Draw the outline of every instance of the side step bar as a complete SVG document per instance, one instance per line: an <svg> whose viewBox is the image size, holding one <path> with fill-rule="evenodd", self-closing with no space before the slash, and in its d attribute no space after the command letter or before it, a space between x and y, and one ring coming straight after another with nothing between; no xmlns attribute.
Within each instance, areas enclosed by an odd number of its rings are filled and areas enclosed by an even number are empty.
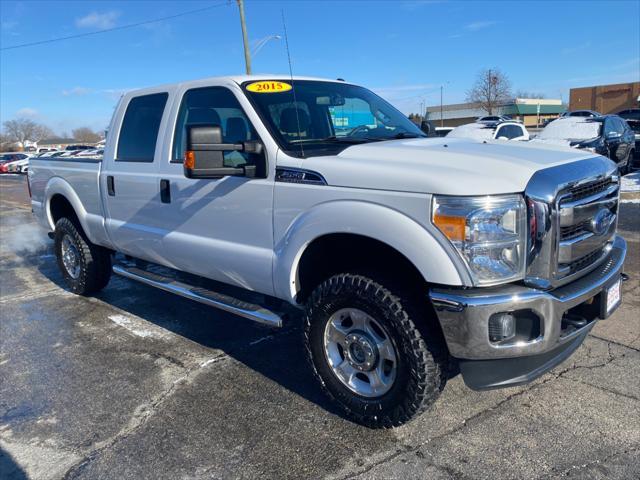
<svg viewBox="0 0 640 480"><path fill-rule="evenodd" d="M145 284L204 304L254 321L274 327L282 327L282 318L278 314L258 305L242 301L227 295L222 294L203 288L187 284L165 276L154 273L132 266L117 264L113 266L113 273Z"/></svg>

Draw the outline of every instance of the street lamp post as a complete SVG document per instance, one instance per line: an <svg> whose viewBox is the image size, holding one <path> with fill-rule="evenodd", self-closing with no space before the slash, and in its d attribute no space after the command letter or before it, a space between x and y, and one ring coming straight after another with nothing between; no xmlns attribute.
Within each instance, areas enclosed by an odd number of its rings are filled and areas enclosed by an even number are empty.
<svg viewBox="0 0 640 480"><path fill-rule="evenodd" d="M266 37L265 37L255 42L253 49L251 53L252 57L255 57L258 53L269 41L274 40L280 40L282 37L279 35L271 35Z"/></svg>

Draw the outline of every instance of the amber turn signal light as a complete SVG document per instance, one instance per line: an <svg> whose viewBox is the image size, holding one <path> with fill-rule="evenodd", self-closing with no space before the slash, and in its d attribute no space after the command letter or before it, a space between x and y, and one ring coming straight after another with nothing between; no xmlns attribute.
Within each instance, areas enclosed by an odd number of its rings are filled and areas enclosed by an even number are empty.
<svg viewBox="0 0 640 480"><path fill-rule="evenodd" d="M195 155L194 151L187 150L186 152L185 150L184 160L183 164L185 168L192 170L195 168Z"/></svg>
<svg viewBox="0 0 640 480"><path fill-rule="evenodd" d="M436 214L433 217L433 221L440 231L446 235L451 241L463 241L465 237L466 218L462 217Z"/></svg>

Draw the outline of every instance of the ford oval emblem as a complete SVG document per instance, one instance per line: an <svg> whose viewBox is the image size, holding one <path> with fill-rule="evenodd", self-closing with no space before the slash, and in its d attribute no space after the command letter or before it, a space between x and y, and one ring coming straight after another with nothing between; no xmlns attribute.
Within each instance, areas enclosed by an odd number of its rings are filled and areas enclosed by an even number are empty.
<svg viewBox="0 0 640 480"><path fill-rule="evenodd" d="M591 222L591 229L593 233L599 236L604 234L607 232L615 217L614 213L607 209L601 209L595 216Z"/></svg>

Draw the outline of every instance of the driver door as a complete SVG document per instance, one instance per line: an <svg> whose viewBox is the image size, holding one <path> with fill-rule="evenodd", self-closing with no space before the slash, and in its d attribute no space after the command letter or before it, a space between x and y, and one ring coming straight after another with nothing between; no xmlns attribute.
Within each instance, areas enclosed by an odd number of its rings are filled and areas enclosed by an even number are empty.
<svg viewBox="0 0 640 480"><path fill-rule="evenodd" d="M274 183L272 175L268 175L266 153L250 154L243 152L225 152L225 166L236 167L246 164L256 164L256 178L229 176L218 179L192 179L185 177L182 163L186 144L186 126L195 124L221 127L225 144L260 139L234 93L227 88L215 86L187 90L182 97L173 134L170 159L161 165L159 177L162 201L159 208L168 233L164 236L162 248L166 263L178 269L251 290L273 294L272 270L273 246L272 212Z"/></svg>

